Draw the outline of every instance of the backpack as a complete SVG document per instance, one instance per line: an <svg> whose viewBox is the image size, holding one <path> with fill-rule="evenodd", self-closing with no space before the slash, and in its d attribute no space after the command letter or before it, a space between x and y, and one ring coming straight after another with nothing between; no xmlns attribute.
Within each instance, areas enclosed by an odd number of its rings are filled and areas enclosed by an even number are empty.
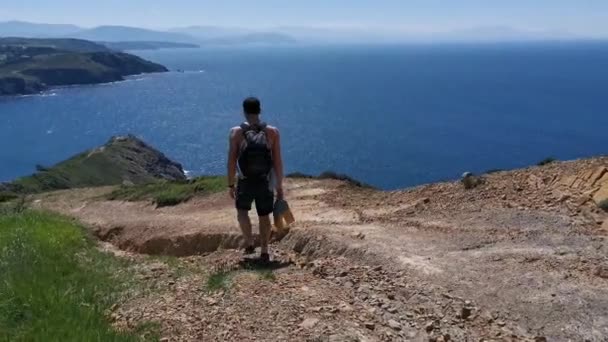
<svg viewBox="0 0 608 342"><path fill-rule="evenodd" d="M244 177L250 179L267 179L272 169L272 158L271 151L268 146L268 140L266 132L267 125L264 123L257 125L250 125L244 122L241 126L244 139L241 145L238 161L239 169Z"/></svg>

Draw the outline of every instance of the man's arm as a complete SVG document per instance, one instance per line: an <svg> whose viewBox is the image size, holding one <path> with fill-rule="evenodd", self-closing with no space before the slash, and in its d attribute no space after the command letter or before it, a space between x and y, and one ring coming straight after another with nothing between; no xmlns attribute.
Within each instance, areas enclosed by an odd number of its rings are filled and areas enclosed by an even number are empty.
<svg viewBox="0 0 608 342"><path fill-rule="evenodd" d="M229 140L228 160L227 167L227 180L229 186L234 186L236 182L236 171L238 155L238 150L236 134L238 133L238 128L234 128L230 131Z"/></svg>
<svg viewBox="0 0 608 342"><path fill-rule="evenodd" d="M279 130L275 128L274 131L275 135L273 144L272 149L273 163L273 167L275 172L276 180L276 185L277 195L282 198L283 194L283 185L284 173L282 157L281 150L280 135Z"/></svg>

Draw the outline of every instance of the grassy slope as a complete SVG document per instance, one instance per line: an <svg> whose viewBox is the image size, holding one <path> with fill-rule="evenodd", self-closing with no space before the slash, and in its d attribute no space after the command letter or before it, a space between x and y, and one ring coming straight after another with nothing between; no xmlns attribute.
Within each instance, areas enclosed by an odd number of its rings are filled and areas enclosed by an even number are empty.
<svg viewBox="0 0 608 342"><path fill-rule="evenodd" d="M143 147L133 140L119 141L115 140L103 147L92 151L87 151L45 170L40 171L33 175L18 179L11 184L19 193L35 193L63 189L121 184L126 179L136 184L153 182L158 179L146 169L146 164L154 161L158 152L148 147Z"/></svg>
<svg viewBox="0 0 608 342"><path fill-rule="evenodd" d="M94 154L88 157L88 153L82 153L45 171L39 172L31 176L18 179L13 183L24 190L22 192L31 193L41 192L56 189L63 189L86 186L99 186L111 184L117 184L122 181L121 172L122 167L112 165L109 155L104 153Z"/></svg>
<svg viewBox="0 0 608 342"><path fill-rule="evenodd" d="M121 333L113 330L106 319L105 313L119 298L121 291L127 283L123 283L124 271L119 262L111 256L99 252L87 238L81 228L64 218L50 214L26 211L21 213L8 213L0 214L0 273L2 277L0 284L0 341L137 341L142 339L137 334Z"/></svg>
<svg viewBox="0 0 608 342"><path fill-rule="evenodd" d="M122 186L108 195L108 199L113 200L139 201L144 200L152 200L158 207L175 205L187 201L198 194L207 194L221 191L226 189L227 183L226 178L221 176L207 176L200 177L190 181L162 181L134 186Z"/></svg>

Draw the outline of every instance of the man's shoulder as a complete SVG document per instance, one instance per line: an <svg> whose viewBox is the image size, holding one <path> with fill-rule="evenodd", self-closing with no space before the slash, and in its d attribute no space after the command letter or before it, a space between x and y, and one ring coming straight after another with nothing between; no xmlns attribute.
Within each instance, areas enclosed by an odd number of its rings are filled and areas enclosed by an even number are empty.
<svg viewBox="0 0 608 342"><path fill-rule="evenodd" d="M242 132L242 130L240 126L236 126L231 128L229 134L231 139L237 139L237 138Z"/></svg>
<svg viewBox="0 0 608 342"><path fill-rule="evenodd" d="M271 125L267 125L266 128L269 133L273 134L277 134L279 133L279 129L276 127Z"/></svg>

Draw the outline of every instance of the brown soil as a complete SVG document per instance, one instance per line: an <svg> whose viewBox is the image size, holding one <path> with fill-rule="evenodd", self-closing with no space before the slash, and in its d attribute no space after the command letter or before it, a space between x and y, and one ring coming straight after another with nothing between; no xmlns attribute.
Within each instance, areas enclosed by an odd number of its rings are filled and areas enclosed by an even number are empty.
<svg viewBox="0 0 608 342"><path fill-rule="evenodd" d="M142 264L142 272L164 289L159 293L143 295L120 305L114 314L117 326L128 327L149 319L160 321L164 338L168 340L237 341L462 341L495 340L608 341L608 232L600 228L608 214L598 208L591 198L601 185L595 178L601 166L608 167L608 158L597 158L487 175L476 189L465 190L460 182L432 184L402 191L386 192L354 187L336 180L291 179L288 183L288 198L298 222L274 248L277 265L274 281L260 279L250 272L237 272L229 290L211 293L204 290L204 279L218 268L242 269L242 256L235 250L241 241L231 202L224 193L196 199L173 208L155 208L152 204L102 201L98 195L110 189L87 189L58 192L38 197L34 203L39 206L79 218L100 238L128 252L179 256L181 262L205 271L175 280L164 263L156 272Z"/></svg>

